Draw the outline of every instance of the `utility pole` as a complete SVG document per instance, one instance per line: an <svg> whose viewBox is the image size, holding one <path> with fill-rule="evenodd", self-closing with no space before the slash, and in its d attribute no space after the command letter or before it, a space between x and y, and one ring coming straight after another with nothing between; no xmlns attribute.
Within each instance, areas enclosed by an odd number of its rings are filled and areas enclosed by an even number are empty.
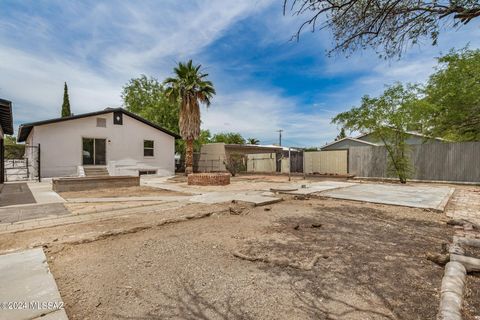
<svg viewBox="0 0 480 320"><path fill-rule="evenodd" d="M282 144L282 134L283 130L281 129L276 131L279 132L279 146L283 145Z"/></svg>

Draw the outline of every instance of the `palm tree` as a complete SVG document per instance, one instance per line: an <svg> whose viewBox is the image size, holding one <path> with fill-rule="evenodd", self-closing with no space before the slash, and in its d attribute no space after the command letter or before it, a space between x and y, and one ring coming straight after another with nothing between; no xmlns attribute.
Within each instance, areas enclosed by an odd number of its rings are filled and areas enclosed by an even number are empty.
<svg viewBox="0 0 480 320"><path fill-rule="evenodd" d="M171 99L180 103L179 126L181 136L186 142L186 163L185 174L193 173L193 146L194 140L198 138L200 134L200 126L201 122L200 115L200 103L206 104L207 108L210 104L210 100L216 92L211 81L205 80L208 75L200 71L201 65L194 65L190 59L187 63L180 63L174 69L175 77L168 78L163 82L166 86L166 95Z"/></svg>
<svg viewBox="0 0 480 320"><path fill-rule="evenodd" d="M260 141L258 139L254 138L248 138L247 141L248 144L254 145L258 145Z"/></svg>

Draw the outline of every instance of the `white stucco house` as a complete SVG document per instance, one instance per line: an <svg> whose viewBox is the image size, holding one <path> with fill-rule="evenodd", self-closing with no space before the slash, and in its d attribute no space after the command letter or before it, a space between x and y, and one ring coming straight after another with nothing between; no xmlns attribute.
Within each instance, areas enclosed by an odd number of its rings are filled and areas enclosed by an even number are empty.
<svg viewBox="0 0 480 320"><path fill-rule="evenodd" d="M82 176L88 174L89 170L103 170L112 176L129 175L154 174L164 176L173 175L175 167L174 159L175 139L181 138L176 134L150 122L145 119L122 108L108 108L101 111L76 115L30 123L20 125L18 133L18 141L31 146L40 146L40 177L49 177ZM26 157L34 157L27 152Z"/></svg>

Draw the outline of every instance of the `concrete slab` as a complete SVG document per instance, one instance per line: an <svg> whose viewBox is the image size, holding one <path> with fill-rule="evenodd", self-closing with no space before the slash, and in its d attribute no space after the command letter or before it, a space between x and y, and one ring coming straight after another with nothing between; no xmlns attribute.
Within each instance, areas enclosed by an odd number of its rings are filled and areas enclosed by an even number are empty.
<svg viewBox="0 0 480 320"><path fill-rule="evenodd" d="M298 189L293 191L280 191L279 193L289 194L296 195L306 195L324 191L329 190L340 188L348 187L358 184L354 183L335 181L322 181L320 182L312 183L306 185L306 188L302 188L302 186L298 184Z"/></svg>
<svg viewBox="0 0 480 320"><path fill-rule="evenodd" d="M46 258L41 248L32 249L0 256L0 303L4 304L0 310L0 319L18 320L45 319L66 320L68 318L63 307L63 303L54 279L49 270Z"/></svg>
<svg viewBox="0 0 480 320"><path fill-rule="evenodd" d="M254 204L256 206L260 206L275 203L283 200L275 197L265 196L260 193L253 193L231 192L211 192L200 195L197 195L190 198L191 203L192 202L211 204L229 202L233 200L246 202Z"/></svg>
<svg viewBox="0 0 480 320"><path fill-rule="evenodd" d="M171 178L173 177L156 177L142 176L140 180L140 184L141 186L145 186L157 188L171 191L182 192L187 192L191 194L200 194L205 193L193 188L185 188L173 183L166 181Z"/></svg>
<svg viewBox="0 0 480 320"><path fill-rule="evenodd" d="M15 183L8 183L4 184L0 191L0 205L1 207L5 206L29 204L36 203L36 201L31 191L26 183L17 182Z"/></svg>
<svg viewBox="0 0 480 320"><path fill-rule="evenodd" d="M70 213L65 207L62 203L53 203L49 204L38 204L18 206L14 206L4 207L0 208L0 224L8 223L12 223L34 219L49 217L62 216L70 214Z"/></svg>
<svg viewBox="0 0 480 320"><path fill-rule="evenodd" d="M369 202L402 206L431 209L443 212L450 196L454 193L454 188L446 187L413 186L409 185L369 184L357 184L349 187L322 192L321 195L334 198Z"/></svg>
<svg viewBox="0 0 480 320"><path fill-rule="evenodd" d="M47 180L40 182L27 182L28 186L32 193L37 203L41 204L54 203L61 203L66 201L55 192L52 189L52 185L51 181Z"/></svg>

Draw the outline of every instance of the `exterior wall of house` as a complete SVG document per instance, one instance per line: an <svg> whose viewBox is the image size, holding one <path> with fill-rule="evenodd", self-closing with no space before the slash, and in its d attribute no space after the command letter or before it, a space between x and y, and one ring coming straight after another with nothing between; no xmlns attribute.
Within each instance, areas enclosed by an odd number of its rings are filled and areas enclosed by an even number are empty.
<svg viewBox="0 0 480 320"><path fill-rule="evenodd" d="M321 148L322 151L333 150L347 150L352 147L356 147L367 146L369 145L354 140L346 139L345 140L339 141L336 143Z"/></svg>
<svg viewBox="0 0 480 320"><path fill-rule="evenodd" d="M77 176L78 167L82 165L82 138L93 138L106 139L106 163L111 175L138 175L140 170L157 171L157 175L174 175L174 137L123 114L123 125L117 125L113 124L113 113L42 125L34 127L26 142L31 145L41 145L41 177ZM144 157L144 140L154 140L154 157ZM97 118L106 118L106 127L97 127Z"/></svg>
<svg viewBox="0 0 480 320"><path fill-rule="evenodd" d="M441 142L440 140L436 139L428 138L420 136L409 134L409 136L406 141L406 144L412 145L428 143L436 143ZM382 141L372 136L372 134L368 134L366 135L358 138L356 139L361 140L373 143L380 145L384 145Z"/></svg>

